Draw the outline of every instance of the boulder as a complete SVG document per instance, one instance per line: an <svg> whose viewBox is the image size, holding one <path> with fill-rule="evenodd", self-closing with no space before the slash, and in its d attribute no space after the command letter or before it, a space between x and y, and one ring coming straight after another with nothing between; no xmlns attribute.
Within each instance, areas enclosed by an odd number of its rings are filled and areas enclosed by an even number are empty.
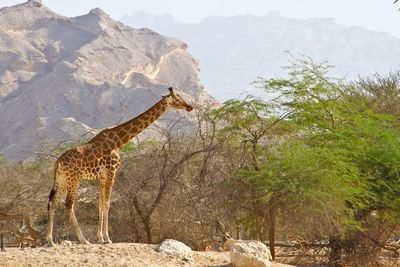
<svg viewBox="0 0 400 267"><path fill-rule="evenodd" d="M191 261L193 260L192 255L192 251L190 247L179 241L171 239L167 239L162 242L158 248L158 252L169 255L172 255L177 256L185 260Z"/></svg>
<svg viewBox="0 0 400 267"><path fill-rule="evenodd" d="M231 264L236 267L268 267L272 266L272 257L269 249L266 245L261 242L257 241L251 241L237 240L237 242L230 242L230 252Z"/></svg>
<svg viewBox="0 0 400 267"><path fill-rule="evenodd" d="M238 240L230 238L228 238L225 242L223 246L223 251L231 251L231 247L236 243L241 242L247 242L243 240Z"/></svg>

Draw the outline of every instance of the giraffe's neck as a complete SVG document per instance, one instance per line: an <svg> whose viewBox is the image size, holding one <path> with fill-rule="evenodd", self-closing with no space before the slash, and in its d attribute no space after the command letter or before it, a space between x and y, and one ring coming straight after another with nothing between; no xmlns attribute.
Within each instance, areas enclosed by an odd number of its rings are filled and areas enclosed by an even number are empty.
<svg viewBox="0 0 400 267"><path fill-rule="evenodd" d="M122 124L116 126L112 128L104 130L97 135L91 140L94 141L99 140L100 142L107 143L110 148L115 149L120 149L124 145L129 142L132 138L136 136L156 120L167 110L168 106L168 100L166 96L162 99L149 109L138 116Z"/></svg>

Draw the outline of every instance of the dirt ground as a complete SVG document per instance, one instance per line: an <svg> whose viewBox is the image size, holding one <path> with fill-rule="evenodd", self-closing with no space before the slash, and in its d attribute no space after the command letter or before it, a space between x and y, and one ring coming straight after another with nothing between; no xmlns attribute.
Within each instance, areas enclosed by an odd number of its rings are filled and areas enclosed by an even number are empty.
<svg viewBox="0 0 400 267"><path fill-rule="evenodd" d="M193 252L193 262L187 262L177 257L165 255L155 251L156 245L129 243L115 243L117 244L68 245L58 245L54 247L24 248L25 249L13 248L6 248L6 251L0 253L0 266L5 267L30 266L34 267L39 266L66 266L70 267L77 266L102 266L157 267L161 266L165 267L180 266L230 266L229 252ZM289 265L273 264L274 267Z"/></svg>

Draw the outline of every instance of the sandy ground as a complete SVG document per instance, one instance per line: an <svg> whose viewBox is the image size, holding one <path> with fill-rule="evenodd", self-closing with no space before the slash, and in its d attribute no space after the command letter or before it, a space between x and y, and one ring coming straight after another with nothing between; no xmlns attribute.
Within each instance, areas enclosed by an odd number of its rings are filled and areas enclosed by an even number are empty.
<svg viewBox="0 0 400 267"><path fill-rule="evenodd" d="M58 245L54 247L24 248L25 249L13 248L6 248L6 251L0 253L0 267L10 266L14 267L21 266L66 266L70 267L77 266L117 266L142 267L147 266L151 267L188 266L230 266L229 252L193 252L193 262L188 262L176 257L162 254L155 251L156 245L128 243L117 243L104 245L100 244L86 245ZM274 264L274 267L289 265Z"/></svg>

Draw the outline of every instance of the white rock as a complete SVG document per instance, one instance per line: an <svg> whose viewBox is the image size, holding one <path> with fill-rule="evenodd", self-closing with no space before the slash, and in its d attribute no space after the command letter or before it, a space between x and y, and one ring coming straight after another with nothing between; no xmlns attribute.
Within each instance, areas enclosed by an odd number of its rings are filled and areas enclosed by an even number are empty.
<svg viewBox="0 0 400 267"><path fill-rule="evenodd" d="M238 240L238 242L232 243L230 247L230 252L231 264L236 267L270 267L272 263L272 257L269 249L266 245L261 242L257 241L248 241Z"/></svg>
<svg viewBox="0 0 400 267"><path fill-rule="evenodd" d="M189 261L193 260L192 255L192 251L190 247L179 241L171 239L165 239L160 245L158 249L158 252L169 255L172 255L177 256Z"/></svg>
<svg viewBox="0 0 400 267"><path fill-rule="evenodd" d="M72 246L72 242L68 240L63 240L61 243L61 245L66 246Z"/></svg>

